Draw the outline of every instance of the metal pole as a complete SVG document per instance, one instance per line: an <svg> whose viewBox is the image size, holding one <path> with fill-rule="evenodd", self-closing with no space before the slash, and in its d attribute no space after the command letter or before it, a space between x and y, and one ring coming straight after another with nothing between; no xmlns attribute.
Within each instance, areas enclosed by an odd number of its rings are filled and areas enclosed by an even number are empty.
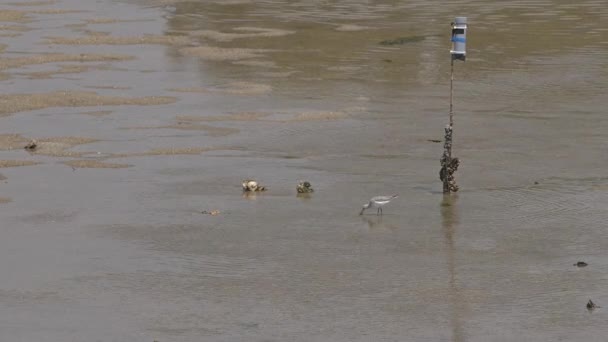
<svg viewBox="0 0 608 342"><path fill-rule="evenodd" d="M451 128L453 125L453 91L454 71L454 60L452 57L451 61L451 65L450 84L450 99L449 120L449 124ZM451 148L450 150L450 157L451 155Z"/></svg>
<svg viewBox="0 0 608 342"><path fill-rule="evenodd" d="M452 156L453 114L453 101L454 59L465 61L466 57L466 41L467 17L456 17L452 25L452 47L451 51L450 90L449 124L445 128L444 151L440 160L442 168L439 175L443 183L443 193L447 194L458 191L458 187L455 182L453 174L458 169L459 163L459 159Z"/></svg>

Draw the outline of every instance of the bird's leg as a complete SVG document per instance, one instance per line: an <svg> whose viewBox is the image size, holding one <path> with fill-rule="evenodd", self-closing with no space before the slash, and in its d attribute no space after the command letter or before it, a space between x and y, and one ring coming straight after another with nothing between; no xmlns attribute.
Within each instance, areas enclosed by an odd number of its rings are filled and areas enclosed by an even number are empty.
<svg viewBox="0 0 608 342"><path fill-rule="evenodd" d="M381 213L381 207L378 207L377 211L377 215L380 215Z"/></svg>

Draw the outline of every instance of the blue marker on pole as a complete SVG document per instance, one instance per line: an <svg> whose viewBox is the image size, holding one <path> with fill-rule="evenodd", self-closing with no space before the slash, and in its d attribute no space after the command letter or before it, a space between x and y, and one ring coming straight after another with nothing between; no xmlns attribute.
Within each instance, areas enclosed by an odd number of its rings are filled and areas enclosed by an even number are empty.
<svg viewBox="0 0 608 342"><path fill-rule="evenodd" d="M456 17L452 25L452 35L451 40L452 44L452 48L450 52L452 56L452 60L460 60L465 61L466 57L466 39L467 21L467 17Z"/></svg>

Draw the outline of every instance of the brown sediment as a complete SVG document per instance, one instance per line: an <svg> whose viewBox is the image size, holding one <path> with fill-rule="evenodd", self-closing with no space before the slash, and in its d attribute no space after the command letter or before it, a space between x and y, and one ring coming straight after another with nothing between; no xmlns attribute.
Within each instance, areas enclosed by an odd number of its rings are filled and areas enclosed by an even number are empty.
<svg viewBox="0 0 608 342"><path fill-rule="evenodd" d="M261 57L261 54L270 51L268 50L241 48L224 48L208 46L200 46L198 47L190 47L179 49L180 53L186 56L196 57L207 60L218 61L232 61L244 59Z"/></svg>
<svg viewBox="0 0 608 342"><path fill-rule="evenodd" d="M342 109L342 111L347 113L360 112L366 112L370 109L368 107L364 106L350 106Z"/></svg>
<svg viewBox="0 0 608 342"><path fill-rule="evenodd" d="M22 11L10 10L0 10L0 22L27 22L31 19L27 16L27 13Z"/></svg>
<svg viewBox="0 0 608 342"><path fill-rule="evenodd" d="M190 38L183 36L149 35L122 37L100 34L98 35L91 35L77 38L57 37L48 37L46 43L50 44L71 45L128 45L147 44L170 45L185 45L190 43Z"/></svg>
<svg viewBox="0 0 608 342"><path fill-rule="evenodd" d="M112 113L112 111L89 111L88 112L84 112L80 113L83 114L93 116L104 116L108 115Z"/></svg>
<svg viewBox="0 0 608 342"><path fill-rule="evenodd" d="M175 92L196 93L205 93L213 91L209 88L199 87L184 87L182 88L171 88L167 90Z"/></svg>
<svg viewBox="0 0 608 342"><path fill-rule="evenodd" d="M295 33L294 31L291 31L279 29L259 28L251 27L238 27L233 29L235 31L247 32L245 33L229 33L217 31L209 30L204 30L194 31L190 32L191 35L211 39L217 41L223 42L227 42L236 39L260 37L274 37L283 36Z"/></svg>
<svg viewBox="0 0 608 342"><path fill-rule="evenodd" d="M184 130L203 131L207 133L211 137L216 137L225 136L237 133L241 131L239 129L213 126L201 124L196 124L192 122L188 121L178 121L177 123L172 125L156 126L150 126L130 127L126 129L173 129Z"/></svg>
<svg viewBox="0 0 608 342"><path fill-rule="evenodd" d="M110 155L107 159L116 158L137 157L150 156L158 156L181 155L199 155L205 152L216 150L213 148L209 148L191 147L189 148L163 148L155 149L143 152L128 153L118 154L114 154Z"/></svg>
<svg viewBox="0 0 608 342"><path fill-rule="evenodd" d="M327 70L332 71L350 72L357 71L362 69L362 67L358 66L330 66L332 67L328 67Z"/></svg>
<svg viewBox="0 0 608 342"><path fill-rule="evenodd" d="M79 13L83 13L87 11L78 10L60 9L43 9L41 10L33 10L27 11L27 13L42 14L62 14Z"/></svg>
<svg viewBox="0 0 608 342"><path fill-rule="evenodd" d="M0 173L0 181L6 180L7 178L7 177Z"/></svg>
<svg viewBox="0 0 608 342"><path fill-rule="evenodd" d="M38 139L37 141L40 143L58 143L73 146L90 143L98 141L97 139L82 137L66 136L64 137L57 137Z"/></svg>
<svg viewBox="0 0 608 342"><path fill-rule="evenodd" d="M184 2L184 0L139 0L139 2L144 4L147 6L156 7L160 6L173 5L182 2Z"/></svg>
<svg viewBox="0 0 608 342"><path fill-rule="evenodd" d="M41 163L33 161L25 160L0 160L0 168L17 167L27 166L40 164Z"/></svg>
<svg viewBox="0 0 608 342"><path fill-rule="evenodd" d="M14 32L10 33L0 33L0 37L17 37L22 35L22 33Z"/></svg>
<svg viewBox="0 0 608 342"><path fill-rule="evenodd" d="M82 32L83 32L89 36L110 36L110 32L96 31L89 30L87 29L83 29Z"/></svg>
<svg viewBox="0 0 608 342"><path fill-rule="evenodd" d="M275 68L276 64L272 61L268 61L250 60L245 60L241 61L234 61L233 64L250 66L255 67Z"/></svg>
<svg viewBox="0 0 608 342"><path fill-rule="evenodd" d="M307 112L303 112L295 114L292 118L280 120L276 121L286 122L309 121L340 120L338 119L343 119L348 117L347 113L340 111L311 111Z"/></svg>
<svg viewBox="0 0 608 342"><path fill-rule="evenodd" d="M349 116L348 111L354 111L355 108L342 111L309 111L297 113L285 113L291 116L283 119L264 119L262 118L280 113L258 112L239 112L227 115L211 116L177 116L176 119L180 122L190 122L237 121L256 121L279 122L287 122L336 120L348 118Z"/></svg>
<svg viewBox="0 0 608 342"><path fill-rule="evenodd" d="M219 127L209 125L201 124L197 124L190 122L178 122L177 124L165 126L157 127L158 128L163 128L185 130L195 130L202 131L206 132L209 136L214 137L225 136L233 134L240 132L240 130L235 128Z"/></svg>
<svg viewBox="0 0 608 342"><path fill-rule="evenodd" d="M257 74L264 77L281 78L285 78L290 76L294 74L299 72L300 71L295 71L277 72L273 72L267 71L269 72L260 72Z"/></svg>
<svg viewBox="0 0 608 342"><path fill-rule="evenodd" d="M359 31L369 29L369 27L351 24L343 24L345 25L341 25L336 28L337 31L349 32L350 31Z"/></svg>
<svg viewBox="0 0 608 342"><path fill-rule="evenodd" d="M55 92L31 94L22 94L0 95L0 116L5 116L14 113L53 107L70 107L93 106L126 105L157 105L174 103L177 99L173 97L157 96L133 98L113 96L101 96L94 92L61 91Z"/></svg>
<svg viewBox="0 0 608 342"><path fill-rule="evenodd" d="M39 10L30 10L26 11L16 10L0 10L0 22L31 22L31 17L27 14L61 14L76 13L80 13L85 12L80 10L58 9L41 9Z"/></svg>
<svg viewBox="0 0 608 342"><path fill-rule="evenodd" d="M77 137L54 137L52 138L37 139L36 149L29 152L36 155L42 155L56 157L79 157L88 153L86 152L79 152L69 151L69 149L75 146L99 141L91 138Z"/></svg>
<svg viewBox="0 0 608 342"><path fill-rule="evenodd" d="M233 82L217 88L189 87L191 88L175 88L169 89L170 91L181 92L194 92L201 93L214 92L218 92L239 95L256 95L268 93L272 90L271 86L265 84L261 84L250 82Z"/></svg>
<svg viewBox="0 0 608 342"><path fill-rule="evenodd" d="M84 86L84 88L99 89L110 89L125 90L132 89L131 87L127 86L116 86L111 85L107 86Z"/></svg>
<svg viewBox="0 0 608 342"><path fill-rule="evenodd" d="M184 0L138 0L147 6L157 7L162 6L172 5L185 2ZM219 5L231 5L244 4L248 4L252 3L252 0L217 0L212 3Z"/></svg>
<svg viewBox="0 0 608 342"><path fill-rule="evenodd" d="M57 1L53 0L50 0L46 1L39 1L19 2L14 2L8 3L5 5L16 6L38 6L51 5L57 3Z"/></svg>
<svg viewBox="0 0 608 342"><path fill-rule="evenodd" d="M220 5L232 5L247 4L251 4L252 2L252 0L217 0L213 3Z"/></svg>
<svg viewBox="0 0 608 342"><path fill-rule="evenodd" d="M52 138L35 139L36 146L28 151L33 154L63 157L70 157L79 156L86 153L82 152L71 152L66 150L72 147L97 141L96 139L77 137L54 137ZM0 150L17 150L24 149L29 140L18 134L5 134L0 136Z"/></svg>
<svg viewBox="0 0 608 342"><path fill-rule="evenodd" d="M68 24L64 25L65 28L74 29L80 31L84 31L84 27L85 29L87 27L87 23L76 23L74 24Z"/></svg>
<svg viewBox="0 0 608 342"><path fill-rule="evenodd" d="M23 149L29 140L25 138L18 134L2 134L0 137L0 151L15 150Z"/></svg>
<svg viewBox="0 0 608 342"><path fill-rule="evenodd" d="M109 168L113 169L124 168L128 168L132 166L132 165L127 164L109 163L97 160L72 160L70 161L66 161L62 163L75 168Z"/></svg>
<svg viewBox="0 0 608 342"><path fill-rule="evenodd" d="M106 54L81 54L77 55L63 54L44 54L40 55L28 56L12 58L0 58L0 70L22 67L22 66L60 62L100 62L123 61L134 59L134 56Z"/></svg>
<svg viewBox="0 0 608 342"><path fill-rule="evenodd" d="M10 198L8 198L0 197L0 204L8 203L12 201Z"/></svg>
<svg viewBox="0 0 608 342"><path fill-rule="evenodd" d="M0 25L0 31L11 31L24 32L29 31L32 29L30 27L23 25Z"/></svg>
<svg viewBox="0 0 608 342"><path fill-rule="evenodd" d="M88 65L61 65L58 70L50 71L37 72L27 73L28 77L31 79L44 79L51 78L55 75L66 74L73 74L85 72L92 70L100 70L109 68L107 65L102 66Z"/></svg>
<svg viewBox="0 0 608 342"><path fill-rule="evenodd" d="M133 22L137 22L150 21L147 19L124 19L104 18L92 18L94 19L89 19L85 20L85 25L88 24L111 24L118 23Z"/></svg>
<svg viewBox="0 0 608 342"><path fill-rule="evenodd" d="M211 122L216 121L255 121L261 118L272 115L272 113L264 112L238 112L227 115L215 116L177 116L176 119L180 122L202 122L207 121Z"/></svg>
<svg viewBox="0 0 608 342"><path fill-rule="evenodd" d="M249 82L235 82L227 85L226 88L219 90L231 94L248 95L252 95L263 94L271 92L272 88L268 85Z"/></svg>

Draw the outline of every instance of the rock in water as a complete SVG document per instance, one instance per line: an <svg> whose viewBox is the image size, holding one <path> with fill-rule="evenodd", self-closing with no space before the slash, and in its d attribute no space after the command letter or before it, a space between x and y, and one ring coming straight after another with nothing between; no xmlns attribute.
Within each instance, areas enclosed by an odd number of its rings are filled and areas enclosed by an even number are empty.
<svg viewBox="0 0 608 342"><path fill-rule="evenodd" d="M312 187L311 183L307 181L301 181L297 186L297 192L300 193L310 193L314 192L314 189Z"/></svg>
<svg viewBox="0 0 608 342"><path fill-rule="evenodd" d="M599 308L601 307L597 305L591 300L589 300L586 306L589 311L591 311L597 308Z"/></svg>
<svg viewBox="0 0 608 342"><path fill-rule="evenodd" d="M37 147L37 141L34 139L32 140L23 148L29 151L34 151Z"/></svg>
<svg viewBox="0 0 608 342"><path fill-rule="evenodd" d="M263 186L259 185L257 181L253 180L246 180L242 182L243 191L250 192L260 191L264 191L267 189Z"/></svg>

